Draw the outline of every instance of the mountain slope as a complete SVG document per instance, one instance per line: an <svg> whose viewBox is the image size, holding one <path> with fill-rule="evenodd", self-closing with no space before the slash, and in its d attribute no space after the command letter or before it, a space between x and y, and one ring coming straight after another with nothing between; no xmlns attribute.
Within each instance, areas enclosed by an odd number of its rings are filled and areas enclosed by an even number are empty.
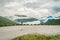
<svg viewBox="0 0 60 40"><path fill-rule="evenodd" d="M47 19L49 20L45 23L41 23L41 24L48 25L60 25L60 19Z"/></svg>
<svg viewBox="0 0 60 40"><path fill-rule="evenodd" d="M37 21L39 19L31 18L26 18L22 19L17 19L14 21L22 23L29 22Z"/></svg>
<svg viewBox="0 0 60 40"><path fill-rule="evenodd" d="M0 16L0 26L3 25L11 25L16 24L16 23L6 18Z"/></svg>

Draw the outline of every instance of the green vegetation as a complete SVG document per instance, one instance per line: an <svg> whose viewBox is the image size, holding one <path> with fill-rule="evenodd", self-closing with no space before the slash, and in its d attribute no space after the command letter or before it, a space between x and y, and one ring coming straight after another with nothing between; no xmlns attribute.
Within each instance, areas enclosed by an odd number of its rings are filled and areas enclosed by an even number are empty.
<svg viewBox="0 0 60 40"><path fill-rule="evenodd" d="M10 25L15 25L16 23L6 18L0 16L0 27Z"/></svg>
<svg viewBox="0 0 60 40"><path fill-rule="evenodd" d="M60 19L52 19L51 21L51 19L45 23L41 23L41 24L46 25L60 25Z"/></svg>
<svg viewBox="0 0 60 40"><path fill-rule="evenodd" d="M52 36L41 35L29 34L30 35L26 35L19 37L17 37L11 40L60 40L60 35L50 35Z"/></svg>

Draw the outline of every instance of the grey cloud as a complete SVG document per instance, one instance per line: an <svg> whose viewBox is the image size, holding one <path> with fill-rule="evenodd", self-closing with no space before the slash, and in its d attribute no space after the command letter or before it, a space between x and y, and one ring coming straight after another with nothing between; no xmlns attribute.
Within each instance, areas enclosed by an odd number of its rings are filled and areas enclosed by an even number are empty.
<svg viewBox="0 0 60 40"><path fill-rule="evenodd" d="M0 0L0 6L2 6L11 2L23 2L23 0Z"/></svg>
<svg viewBox="0 0 60 40"><path fill-rule="evenodd" d="M59 1L60 1L60 0L52 0L56 2Z"/></svg>
<svg viewBox="0 0 60 40"><path fill-rule="evenodd" d="M43 5L51 1L45 0L37 0L36 2L32 2L24 3L23 5L28 8L34 8L32 9L40 8L42 4Z"/></svg>
<svg viewBox="0 0 60 40"><path fill-rule="evenodd" d="M27 0L25 0L25 3L24 0L0 0L0 16L1 14L4 15L4 14L12 14L12 13L16 13L16 11L15 11L16 9L15 8L18 8L19 9L18 7L15 7L13 8L13 7L8 8L8 7L4 7L4 5L7 5L8 4L9 5L10 2L12 2L13 5L13 2L16 2L20 4L18 6L20 7L21 2L23 2L22 6L26 7L28 9L28 8L31 8L31 10L33 10L34 12L32 12L33 16L35 12L38 12L38 10L41 10L41 9L39 9L40 8L44 9L44 8L46 9L47 8L48 10L51 9L52 11L50 13L52 13L54 11L54 12L60 12L60 8L59 7L55 7L54 4L52 4L50 5L50 2L55 2L58 3L58 1L57 0L38 0L36 2L28 2ZM43 8L42 5L46 7ZM50 7L50 6L53 5L53 7ZM37 11L34 10L34 9L37 9ZM35 13L39 15L38 13ZM47 6L45 4L47 4ZM45 14L45 13L42 13ZM29 11L28 11L30 13ZM30 1L30 0L29 0ZM56 2L57 1L57 2ZM38 8L38 9L37 8ZM23 11L24 12L24 11ZM28 13L27 14L28 14ZM47 15L47 14L46 15ZM43 16L43 15L42 16ZM49 15L48 16L49 16Z"/></svg>
<svg viewBox="0 0 60 40"><path fill-rule="evenodd" d="M6 4L7 4L14 1L12 0L0 0L0 6L2 6L2 7Z"/></svg>
<svg viewBox="0 0 60 40"><path fill-rule="evenodd" d="M39 3L33 2L35 3L28 3L24 4L25 7L30 8L39 8L41 4Z"/></svg>
<svg viewBox="0 0 60 40"><path fill-rule="evenodd" d="M59 2L60 3L59 1L60 1L60 0L38 0L36 2L32 2L24 3L23 5L28 8L32 8L36 9L37 8L41 8L42 5L48 4L46 7L43 8L51 8L57 6L58 6ZM57 5L55 5L56 3ZM49 3L50 3L51 4L49 4Z"/></svg>
<svg viewBox="0 0 60 40"><path fill-rule="evenodd" d="M32 2L24 3L23 5L28 8L34 8L32 9L40 8L40 6L46 3L46 1L40 0L35 1L37 2Z"/></svg>
<svg viewBox="0 0 60 40"><path fill-rule="evenodd" d="M56 13L60 12L60 7L56 7L52 8L52 10Z"/></svg>

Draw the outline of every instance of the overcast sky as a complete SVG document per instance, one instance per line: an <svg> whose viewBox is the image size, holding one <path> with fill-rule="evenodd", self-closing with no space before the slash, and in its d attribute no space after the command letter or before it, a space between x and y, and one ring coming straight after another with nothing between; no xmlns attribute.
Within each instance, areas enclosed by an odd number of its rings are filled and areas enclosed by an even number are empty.
<svg viewBox="0 0 60 40"><path fill-rule="evenodd" d="M56 17L60 16L60 0L0 0L0 16L9 16L17 14L21 15L25 15L38 18L47 16L51 16Z"/></svg>

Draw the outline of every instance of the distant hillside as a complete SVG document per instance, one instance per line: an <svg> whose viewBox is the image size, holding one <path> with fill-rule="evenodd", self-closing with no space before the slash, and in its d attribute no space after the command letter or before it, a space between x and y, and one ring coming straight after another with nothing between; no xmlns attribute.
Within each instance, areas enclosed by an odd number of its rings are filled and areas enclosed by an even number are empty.
<svg viewBox="0 0 60 40"><path fill-rule="evenodd" d="M44 23L40 23L42 24L47 25L60 25L60 19L48 19L48 21Z"/></svg>
<svg viewBox="0 0 60 40"><path fill-rule="evenodd" d="M26 18L22 19L17 19L14 21L22 23L27 22L31 22L39 20L35 18Z"/></svg>
<svg viewBox="0 0 60 40"><path fill-rule="evenodd" d="M16 24L16 23L6 18L0 16L0 26L7 25L11 25Z"/></svg>

